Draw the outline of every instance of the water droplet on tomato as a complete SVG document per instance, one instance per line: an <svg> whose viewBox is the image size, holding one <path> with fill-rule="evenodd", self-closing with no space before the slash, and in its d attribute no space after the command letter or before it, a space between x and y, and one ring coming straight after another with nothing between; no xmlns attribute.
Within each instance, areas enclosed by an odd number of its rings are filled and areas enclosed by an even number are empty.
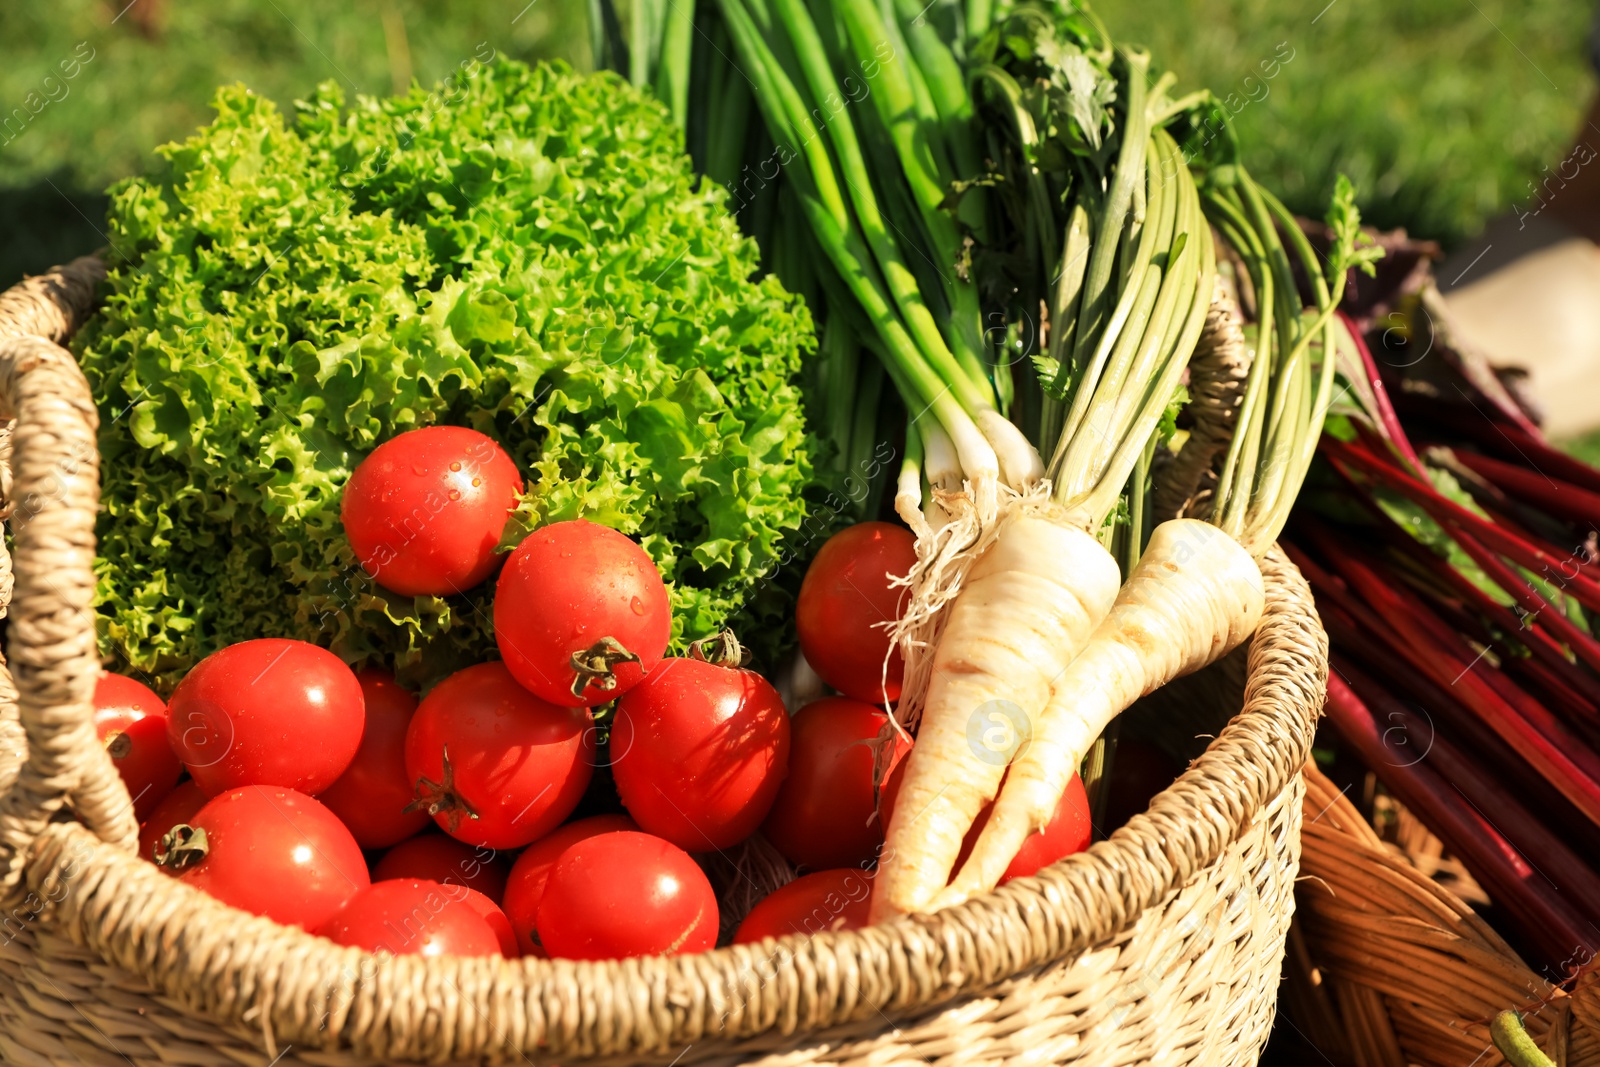
<svg viewBox="0 0 1600 1067"><path fill-rule="evenodd" d="M482 484L482 479L478 477L473 477L471 484L474 488L480 487Z"/></svg>
<svg viewBox="0 0 1600 1067"><path fill-rule="evenodd" d="M449 469L454 472L459 472L462 468L462 464L458 461L452 461L449 466Z"/></svg>
<svg viewBox="0 0 1600 1067"><path fill-rule="evenodd" d="M454 501L459 500L461 495L458 490L451 490L448 495L450 500Z"/></svg>
<svg viewBox="0 0 1600 1067"><path fill-rule="evenodd" d="M633 612L637 615L641 615L645 614L645 606L641 598L634 596L631 600L630 606Z"/></svg>

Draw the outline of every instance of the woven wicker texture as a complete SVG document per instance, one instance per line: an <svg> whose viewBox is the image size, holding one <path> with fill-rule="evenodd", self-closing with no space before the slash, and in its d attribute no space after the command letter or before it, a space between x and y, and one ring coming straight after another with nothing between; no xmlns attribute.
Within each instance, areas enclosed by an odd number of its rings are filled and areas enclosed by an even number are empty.
<svg viewBox="0 0 1600 1067"><path fill-rule="evenodd" d="M1175 456L1162 448L1157 452L1160 459L1152 481L1151 507L1157 522L1182 515L1205 517L1214 487L1213 463L1231 440L1252 356L1240 325L1242 315L1231 284L1224 275L1217 276L1216 287L1189 369L1191 427L1188 438Z"/></svg>
<svg viewBox="0 0 1600 1067"><path fill-rule="evenodd" d="M1487 1067L1505 1062L1490 1041L1488 1023L1501 1009L1524 1011L1528 1031L1561 1067L1600 1067L1600 988L1586 982L1573 997L1562 994L1527 966L1505 942L1462 901L1385 847L1354 805L1314 767L1307 767L1299 908L1287 966L1286 1008L1308 1038L1335 1064L1359 1067Z"/></svg>
<svg viewBox="0 0 1600 1067"><path fill-rule="evenodd" d="M1325 688L1326 642L1303 579L1276 550L1263 561L1267 614L1243 657L1218 672L1244 683L1211 687L1238 714L1183 776L1105 843L958 908L866 930L722 949L696 956L591 963L374 957L223 907L125 851L126 795L87 726L92 618L86 608L92 543L79 539L50 562L51 581L76 599L27 580L40 552L19 527L11 647L16 660L28 759L0 811L5 842L25 867L27 897L0 920L0 1058L19 1064L211 1064L540 1063L1098 1063L1251 1064L1271 1024L1298 860L1300 777ZM17 458L34 447L28 424L87 426L82 379L62 372L59 393L74 398L48 413L18 406ZM66 355L43 339L0 341L0 395L25 379L20 364L52 349L51 368ZM59 512L75 532L89 531L92 495L46 501L30 527ZM68 796L81 821L46 820ZM35 661L53 665L52 689L38 685ZM120 793L122 817L99 806L106 793ZM66 286L34 283L28 293L60 293ZM43 311L13 321L52 321Z"/></svg>

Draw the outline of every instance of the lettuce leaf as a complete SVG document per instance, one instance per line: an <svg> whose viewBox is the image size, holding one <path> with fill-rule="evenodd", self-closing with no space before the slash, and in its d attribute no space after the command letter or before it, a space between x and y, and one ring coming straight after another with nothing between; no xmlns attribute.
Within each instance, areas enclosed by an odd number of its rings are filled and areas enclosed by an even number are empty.
<svg viewBox="0 0 1600 1067"><path fill-rule="evenodd" d="M198 659L230 642L271 634L313 640L355 663L380 662L419 682L493 655L489 585L455 598L400 597L376 587L355 564L338 520L341 489L354 466L382 440L436 422L469 425L501 442L529 482L504 547L539 524L582 516L635 536L660 566L671 590L678 645L739 621L759 648L783 609L772 576L804 519L812 443L802 419L797 373L815 341L807 309L769 276L756 280L757 250L739 231L718 187L697 183L664 108L611 75L580 76L564 66L474 62L445 84L392 99L347 101L332 82L297 107L292 123L271 103L236 85L217 93L215 121L183 143L164 146L156 172L113 187L108 228L113 260L104 305L74 342L101 413L104 482L97 597L103 651L170 684Z"/></svg>

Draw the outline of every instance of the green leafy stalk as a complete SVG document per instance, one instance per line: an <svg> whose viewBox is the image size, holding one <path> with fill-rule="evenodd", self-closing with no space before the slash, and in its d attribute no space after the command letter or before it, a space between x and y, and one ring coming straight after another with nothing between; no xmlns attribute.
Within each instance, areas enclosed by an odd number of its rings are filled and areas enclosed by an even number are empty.
<svg viewBox="0 0 1600 1067"><path fill-rule="evenodd" d="M1131 235L1126 222L1133 202L1135 187L1146 180L1145 155L1147 148L1148 119L1145 109L1149 57L1141 52L1125 56L1127 75L1124 81L1127 93L1125 128L1122 133L1121 147L1093 246L1084 285L1082 324L1072 361L1079 366L1085 362L1090 348L1111 332L1104 324L1110 311L1107 305L1117 293L1111 286L1113 269L1124 237ZM1068 415L1068 433L1075 420L1075 410ZM1129 273L1139 273L1135 266ZM1075 395L1074 410L1078 407Z"/></svg>
<svg viewBox="0 0 1600 1067"><path fill-rule="evenodd" d="M1250 370L1234 436L1225 460L1214 501L1212 521L1258 555L1279 535L1308 469L1332 398L1337 360L1335 312L1342 299L1351 268L1371 272L1381 252L1362 236L1352 186L1341 175L1325 220L1332 238L1326 257L1319 257L1290 213L1271 194L1259 188L1241 166L1234 165L1228 174L1237 188L1212 190L1205 205L1246 265L1258 295L1257 351ZM1303 315L1295 301L1295 281L1280 227L1311 283L1315 306Z"/></svg>
<svg viewBox="0 0 1600 1067"><path fill-rule="evenodd" d="M660 53L653 76L656 95L665 104L679 128L686 131L689 125L689 95L695 12L695 0L667 0ZM641 7L643 0L635 0Z"/></svg>
<svg viewBox="0 0 1600 1067"><path fill-rule="evenodd" d="M1129 476L1145 452L1175 391L1196 341L1214 281L1214 253L1193 180L1173 139L1163 130L1154 131L1145 156L1147 214L1129 258L1129 283L1123 290L1089 361L1075 383L1072 405L1049 468L1057 500L1067 506L1087 528L1094 529L1116 508Z"/></svg>
<svg viewBox="0 0 1600 1067"><path fill-rule="evenodd" d="M800 0L773 0L769 10L761 0L723 0L721 5L741 64L755 81L757 101L775 141L794 155L784 175L798 195L820 246L870 323L891 375L909 391L902 393L909 410L931 412L953 439L967 470L994 470L993 450L977 431L972 416L995 408L995 393L980 369L960 361L941 332L878 201L875 182L849 110L839 104L832 68L821 32ZM779 31L769 36L760 31L757 10ZM822 129L814 118L826 115Z"/></svg>

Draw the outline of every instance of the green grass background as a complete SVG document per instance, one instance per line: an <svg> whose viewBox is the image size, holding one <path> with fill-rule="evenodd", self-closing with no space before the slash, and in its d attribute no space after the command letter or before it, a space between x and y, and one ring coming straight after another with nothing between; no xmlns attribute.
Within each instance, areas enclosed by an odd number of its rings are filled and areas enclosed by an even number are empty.
<svg viewBox="0 0 1600 1067"><path fill-rule="evenodd" d="M1573 142L1595 89L1583 47L1594 5L1577 0L1314 0L1110 0L1098 6L1116 35L1141 41L1186 84L1205 85L1220 95L1238 91L1244 78L1283 41L1295 54L1268 85L1265 99L1245 105L1235 119L1251 169L1298 211L1319 215L1339 170L1356 182L1367 221L1384 228L1398 227L1454 245L1480 228L1489 217L1529 198L1529 181L1558 166ZM1593 145L1600 149L1600 131L1589 130Z"/></svg>
<svg viewBox="0 0 1600 1067"><path fill-rule="evenodd" d="M86 41L95 55L69 83L66 97L46 105L21 134L0 148L0 286L105 243L99 233L107 184L149 166L155 146L184 136L210 119L209 102L218 84L241 82L285 105L326 79L340 81L349 93L389 94L410 75L429 85L472 56L483 41L502 53L526 60L585 52L584 0L516 0L139 0L119 18L129 0L50 0L42 4L0 1L0 122ZM160 2L162 30L153 38L141 33L135 18L146 4Z"/></svg>
<svg viewBox="0 0 1600 1067"><path fill-rule="evenodd" d="M1116 35L1145 44L1187 84L1247 95L1244 79L1284 46L1295 55L1236 117L1251 168L1299 211L1317 213L1340 170L1356 180L1370 222L1457 244L1491 216L1526 197L1529 181L1564 157L1594 88L1582 48L1592 5L1577 0L1334 0L1114 0L1098 5ZM560 55L586 65L587 37L583 0L347 0L140 0L119 19L125 0L55 0L0 5L0 35L7 61L0 65L0 119L12 112L84 41L95 56L0 154L0 285L103 243L97 233L105 185L148 164L151 149L207 120L207 102L218 83L241 81L284 103L329 77L366 92L388 92L409 74L427 83L443 76L486 41L499 52L526 59ZM163 2L163 30L153 38L138 32L141 5Z"/></svg>

